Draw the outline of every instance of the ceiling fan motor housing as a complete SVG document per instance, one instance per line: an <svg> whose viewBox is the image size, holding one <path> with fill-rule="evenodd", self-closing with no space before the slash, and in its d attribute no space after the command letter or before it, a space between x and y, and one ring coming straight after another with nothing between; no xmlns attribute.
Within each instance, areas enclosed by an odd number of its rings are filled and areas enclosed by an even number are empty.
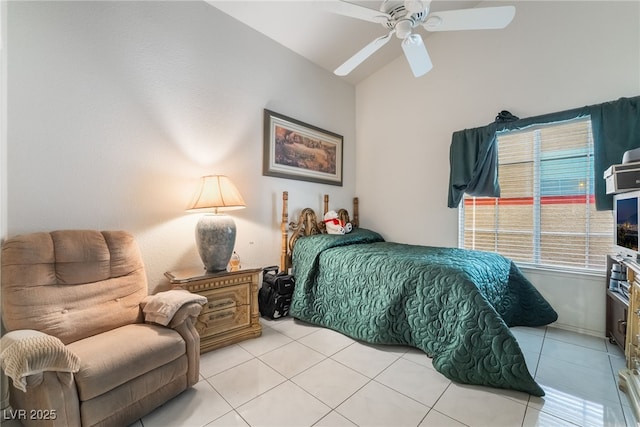
<svg viewBox="0 0 640 427"><path fill-rule="evenodd" d="M385 0L381 6L380 11L389 15L391 17L382 25L386 26L389 30L395 30L398 38L403 39L410 35L414 27L418 24L424 21L429 11L424 6L420 8L417 12L413 13L406 6L404 1L389 0ZM422 6L424 2L409 2L408 3L418 3Z"/></svg>

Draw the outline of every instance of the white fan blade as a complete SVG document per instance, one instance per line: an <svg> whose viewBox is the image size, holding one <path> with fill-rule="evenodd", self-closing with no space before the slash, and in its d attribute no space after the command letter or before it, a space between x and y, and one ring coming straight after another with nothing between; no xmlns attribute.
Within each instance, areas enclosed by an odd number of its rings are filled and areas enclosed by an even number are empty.
<svg viewBox="0 0 640 427"><path fill-rule="evenodd" d="M383 46L389 41L393 31L384 36L377 38L367 45L346 61L335 70L334 73L339 76L346 76L354 69L370 56Z"/></svg>
<svg viewBox="0 0 640 427"><path fill-rule="evenodd" d="M349 17L372 22L377 23L384 23L390 19L390 15L378 10L371 9L344 1L340 0L336 1L330 1L325 0L316 2L328 12L334 13Z"/></svg>
<svg viewBox="0 0 640 427"><path fill-rule="evenodd" d="M439 12L435 12L429 15L423 25L426 30L431 31L477 30L486 29L501 29L506 27L513 19L515 15L515 6L499 6L497 7L492 7L469 9L454 10Z"/></svg>
<svg viewBox="0 0 640 427"><path fill-rule="evenodd" d="M422 39L419 34L411 34L402 41L402 49L415 77L419 77L425 74L432 69L432 63Z"/></svg>

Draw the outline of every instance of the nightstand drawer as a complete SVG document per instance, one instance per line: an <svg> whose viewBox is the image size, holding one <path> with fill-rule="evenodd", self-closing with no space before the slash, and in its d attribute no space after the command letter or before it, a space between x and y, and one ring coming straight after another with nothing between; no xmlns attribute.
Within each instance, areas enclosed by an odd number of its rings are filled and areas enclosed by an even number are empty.
<svg viewBox="0 0 640 427"><path fill-rule="evenodd" d="M250 305L250 284L242 284L240 285L232 286L225 288L213 289L200 292L200 294L206 297L208 301L204 306L202 310L201 315L216 311L223 310L244 305Z"/></svg>
<svg viewBox="0 0 640 427"><path fill-rule="evenodd" d="M250 305L240 305L218 310L212 311L205 313L201 313L197 321L196 328L202 337L206 337L223 332L227 332L239 328L245 327L250 324Z"/></svg>

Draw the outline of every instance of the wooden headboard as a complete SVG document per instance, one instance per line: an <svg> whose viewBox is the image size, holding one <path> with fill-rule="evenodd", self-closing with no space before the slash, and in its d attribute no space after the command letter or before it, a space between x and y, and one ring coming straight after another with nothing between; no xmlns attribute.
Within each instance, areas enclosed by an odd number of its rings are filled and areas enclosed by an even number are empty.
<svg viewBox="0 0 640 427"><path fill-rule="evenodd" d="M325 225L323 221L324 216L329 210L329 196L324 194L324 203L322 215L317 215L315 211L311 208L304 208L301 212L297 221L289 222L288 207L288 192L284 191L282 197L282 210L281 231L282 235L281 248L280 271L287 271L291 266L291 258L296 241L299 237L326 233ZM336 211L340 220L346 223L350 222L355 229L359 224L359 206L358 198L354 196L353 203L353 217L350 219L349 212L345 209L337 209ZM288 235L291 230L291 236Z"/></svg>

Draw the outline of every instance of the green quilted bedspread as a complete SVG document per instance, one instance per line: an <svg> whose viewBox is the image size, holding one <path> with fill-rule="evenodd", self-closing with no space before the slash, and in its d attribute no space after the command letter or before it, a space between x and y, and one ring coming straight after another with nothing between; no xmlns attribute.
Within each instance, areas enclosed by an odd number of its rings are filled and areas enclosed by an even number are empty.
<svg viewBox="0 0 640 427"><path fill-rule="evenodd" d="M293 266L296 283L290 313L296 318L333 329L356 339L375 344L404 344L422 349L433 361L434 368L453 381L523 391L539 397L545 393L530 375L518 342L509 330L509 326L542 326L558 320L556 312L524 276L513 262L499 254L453 248L427 247L387 242L377 233L362 228L345 235L320 235L301 238L297 241L293 255Z"/></svg>

